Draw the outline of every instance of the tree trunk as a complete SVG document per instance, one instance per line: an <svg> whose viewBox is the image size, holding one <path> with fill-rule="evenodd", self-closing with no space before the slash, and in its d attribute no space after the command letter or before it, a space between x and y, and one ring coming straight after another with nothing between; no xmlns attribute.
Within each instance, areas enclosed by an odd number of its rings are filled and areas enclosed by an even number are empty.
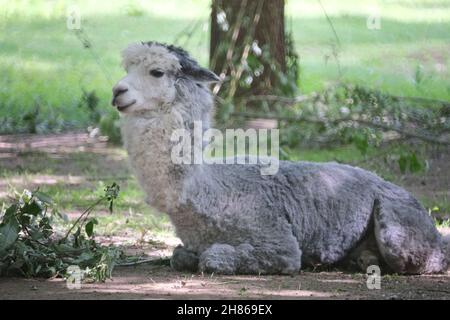
<svg viewBox="0 0 450 320"><path fill-rule="evenodd" d="M275 94L279 79L279 73L286 72L286 51L284 21L284 0L213 0L211 15L210 67L217 74L226 80L214 88L215 92L226 98L236 98L254 95L260 95Z"/></svg>

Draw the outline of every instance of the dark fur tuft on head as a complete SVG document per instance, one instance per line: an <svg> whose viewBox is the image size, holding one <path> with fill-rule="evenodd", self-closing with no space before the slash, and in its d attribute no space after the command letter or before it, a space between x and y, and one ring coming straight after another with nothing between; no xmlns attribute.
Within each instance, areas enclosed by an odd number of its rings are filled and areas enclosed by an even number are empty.
<svg viewBox="0 0 450 320"><path fill-rule="evenodd" d="M144 43L150 46L155 45L162 46L166 48L178 58L181 66L181 71L183 75L196 81L201 82L217 82L221 80L216 74L209 70L200 66L194 59L190 57L187 51L179 47L173 45L169 45L153 41Z"/></svg>

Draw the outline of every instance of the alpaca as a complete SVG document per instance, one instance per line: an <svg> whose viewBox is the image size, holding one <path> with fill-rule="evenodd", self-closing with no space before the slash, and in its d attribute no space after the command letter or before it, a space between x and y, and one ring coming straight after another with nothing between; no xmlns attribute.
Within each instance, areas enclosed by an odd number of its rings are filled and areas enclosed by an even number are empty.
<svg viewBox="0 0 450 320"><path fill-rule="evenodd" d="M155 42L130 44L122 53L123 63L127 75L114 86L112 103L121 114L121 128L125 146L132 166L151 206L168 214L183 245L175 248L170 263L175 270L203 271L224 274L291 274L299 272L302 266L339 265L365 269L368 265L377 264L387 271L408 274L445 272L448 264L447 245L435 227L431 218L415 198L403 189L359 168L341 164L280 161L278 173L274 175L260 175L261 164L218 165L214 164L178 164L171 162L171 151L174 145L171 134L176 129L192 130L194 121L202 121L203 127L208 128L213 106L213 97L207 85L220 80L215 74L199 65L183 49Z"/></svg>

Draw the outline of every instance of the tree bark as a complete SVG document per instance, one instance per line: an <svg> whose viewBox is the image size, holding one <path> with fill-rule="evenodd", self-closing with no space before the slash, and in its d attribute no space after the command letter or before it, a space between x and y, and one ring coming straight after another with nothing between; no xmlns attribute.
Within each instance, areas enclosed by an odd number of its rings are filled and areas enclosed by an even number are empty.
<svg viewBox="0 0 450 320"><path fill-rule="evenodd" d="M274 94L278 83L277 72L286 72L286 52L284 22L284 0L213 0L211 14L210 66L215 73L225 79L224 84L215 88L216 93L230 97ZM256 74L250 75L246 65L260 63L263 67L263 71ZM243 81L251 77L251 84L242 85ZM259 46L261 54L257 55ZM253 44L257 43L256 50ZM260 62L255 62L256 58Z"/></svg>

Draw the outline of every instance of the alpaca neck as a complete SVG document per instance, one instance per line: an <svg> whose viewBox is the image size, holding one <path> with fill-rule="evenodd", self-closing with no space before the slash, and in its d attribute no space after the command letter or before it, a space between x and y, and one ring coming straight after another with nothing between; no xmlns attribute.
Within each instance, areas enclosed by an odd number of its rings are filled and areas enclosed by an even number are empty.
<svg viewBox="0 0 450 320"><path fill-rule="evenodd" d="M171 143L170 138L174 129L183 128L184 126L183 122L171 113L166 113L155 117L143 115L125 115L122 119L122 134L125 146L128 152L131 164L136 172L139 182L146 193L148 203L159 210L170 214L177 207L183 183L187 174L192 170L192 166L174 164L171 158Z"/></svg>
<svg viewBox="0 0 450 320"><path fill-rule="evenodd" d="M203 130L208 129L213 106L213 98L208 88L186 79L181 79L176 83L177 97L174 102L167 105L163 105L156 109L149 110L137 115L124 115L122 125L122 134L129 157L141 185L147 195L149 204L161 211L171 214L177 210L185 182L188 177L195 175L196 169L201 169L202 165L183 165L172 162L171 154L173 144L170 140L173 131L177 129L187 130L192 134L194 121L202 121Z"/></svg>

